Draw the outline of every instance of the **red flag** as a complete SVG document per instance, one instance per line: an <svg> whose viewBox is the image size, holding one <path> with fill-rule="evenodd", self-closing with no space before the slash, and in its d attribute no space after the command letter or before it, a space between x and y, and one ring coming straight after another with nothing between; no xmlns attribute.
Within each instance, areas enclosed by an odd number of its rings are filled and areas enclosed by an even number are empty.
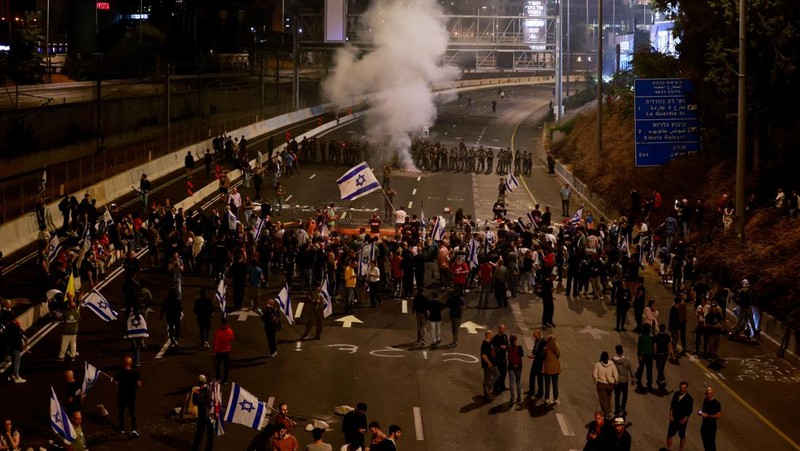
<svg viewBox="0 0 800 451"><path fill-rule="evenodd" d="M191 177L187 178L186 187L187 194L189 197L193 196L194 188L194 186Z"/></svg>

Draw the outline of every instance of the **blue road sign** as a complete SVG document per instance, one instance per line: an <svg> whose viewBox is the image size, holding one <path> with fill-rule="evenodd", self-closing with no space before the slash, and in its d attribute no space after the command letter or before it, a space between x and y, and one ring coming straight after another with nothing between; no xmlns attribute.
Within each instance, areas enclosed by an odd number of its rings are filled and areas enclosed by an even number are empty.
<svg viewBox="0 0 800 451"><path fill-rule="evenodd" d="M668 163L670 159L699 151L701 138L700 131L699 112L691 96L695 91L692 81L687 79L637 79L635 83L635 162L637 167L652 166L660 166Z"/></svg>

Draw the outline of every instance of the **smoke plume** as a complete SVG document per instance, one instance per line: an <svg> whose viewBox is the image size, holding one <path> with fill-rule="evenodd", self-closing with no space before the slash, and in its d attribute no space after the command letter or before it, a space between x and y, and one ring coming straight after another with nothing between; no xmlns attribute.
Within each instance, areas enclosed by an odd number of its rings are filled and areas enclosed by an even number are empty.
<svg viewBox="0 0 800 451"><path fill-rule="evenodd" d="M401 168L412 171L415 167L410 152L411 139L435 122L436 112L431 84L456 79L459 73L455 68L442 66L440 62L448 43L448 32L442 18L443 12L435 0L377 0L366 13L368 19L367 30L361 34L370 37L371 48L363 52L348 44L335 55L335 66L331 74L323 83L323 93L332 102L340 107L346 106L352 97L369 94L371 110L365 120L368 139L391 152L396 152ZM384 154L378 159L389 160L392 154Z"/></svg>

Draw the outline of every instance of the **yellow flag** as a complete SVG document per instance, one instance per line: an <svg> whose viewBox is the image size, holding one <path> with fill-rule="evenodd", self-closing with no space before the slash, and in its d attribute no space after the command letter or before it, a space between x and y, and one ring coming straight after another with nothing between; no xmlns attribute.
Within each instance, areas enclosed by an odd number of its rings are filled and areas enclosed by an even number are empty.
<svg viewBox="0 0 800 451"><path fill-rule="evenodd" d="M71 271L70 273L65 293L67 296L71 295L73 299L76 295L76 291L74 277Z"/></svg>

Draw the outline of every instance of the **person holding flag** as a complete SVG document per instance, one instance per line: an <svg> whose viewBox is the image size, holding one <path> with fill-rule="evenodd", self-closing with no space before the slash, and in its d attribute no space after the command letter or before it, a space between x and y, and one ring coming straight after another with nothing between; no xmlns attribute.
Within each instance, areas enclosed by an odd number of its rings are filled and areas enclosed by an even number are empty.
<svg viewBox="0 0 800 451"><path fill-rule="evenodd" d="M215 407L212 402L211 389L204 374L199 374L197 380L198 385L192 392L192 403L198 408L198 412L196 420L196 428L191 447L191 451L199 451L203 435L206 435L206 451L212 451L215 432L214 424L217 420L217 416L215 411Z"/></svg>
<svg viewBox="0 0 800 451"><path fill-rule="evenodd" d="M324 301L321 284L319 282L315 282L313 288L308 295L307 301L311 306L311 313L308 318L304 332L300 340L304 340L309 337L310 331L313 323L315 326L315 340L321 340L321 335L323 328L324 309L325 309Z"/></svg>
<svg viewBox="0 0 800 451"><path fill-rule="evenodd" d="M271 358L277 356L277 345L276 336L278 331L281 330L282 326L280 315L280 307L275 299L269 299L266 304L265 308L261 314L261 318L263 322L268 345L267 357Z"/></svg>
<svg viewBox="0 0 800 451"><path fill-rule="evenodd" d="M70 355L70 359L73 360L79 355L77 351L77 337L78 329L81 318L80 312L74 300L69 298L68 308L63 314L64 330L63 330L60 350L57 361L63 362L66 354L71 351Z"/></svg>

